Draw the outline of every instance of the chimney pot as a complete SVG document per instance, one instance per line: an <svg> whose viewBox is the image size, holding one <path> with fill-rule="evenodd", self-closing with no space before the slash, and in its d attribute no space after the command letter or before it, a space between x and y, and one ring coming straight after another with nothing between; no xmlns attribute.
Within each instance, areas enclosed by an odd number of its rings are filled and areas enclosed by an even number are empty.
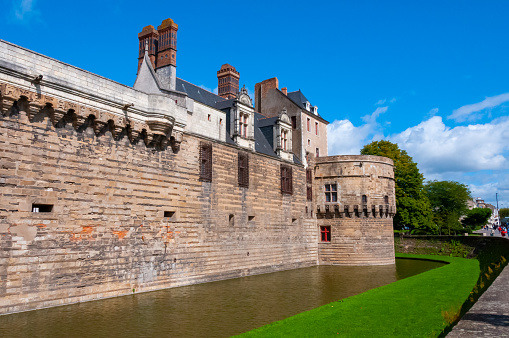
<svg viewBox="0 0 509 338"><path fill-rule="evenodd" d="M281 89L282 93L285 95L287 95L287 87L285 87Z"/></svg>

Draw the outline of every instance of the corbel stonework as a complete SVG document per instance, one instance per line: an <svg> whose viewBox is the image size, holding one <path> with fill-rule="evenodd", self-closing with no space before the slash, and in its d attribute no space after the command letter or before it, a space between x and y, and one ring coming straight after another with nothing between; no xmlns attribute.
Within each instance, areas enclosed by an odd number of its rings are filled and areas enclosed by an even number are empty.
<svg viewBox="0 0 509 338"><path fill-rule="evenodd" d="M175 118L170 116L164 116L153 118L145 123L128 120L125 116L119 116L80 104L37 93L29 90L5 83L0 83L0 113L5 117L11 110L14 102L27 98L19 109L27 107L27 116L31 119L44 108L55 127L72 109L72 121L73 127L77 130L86 123L90 116L94 116L92 127L98 136L108 124L109 130L115 138L119 136L128 125L128 137L131 142L135 142L143 134L144 141L147 146L155 139L164 147L169 144L174 148L178 148L183 138L183 132L179 130L173 130L175 122Z"/></svg>
<svg viewBox="0 0 509 338"><path fill-rule="evenodd" d="M129 138L131 142L135 142L139 137L143 130L143 124L137 122L131 121L129 123L130 128L128 130L128 138Z"/></svg>
<svg viewBox="0 0 509 338"><path fill-rule="evenodd" d="M146 133L144 140L146 146L148 147L152 141L154 137L154 134L150 133Z"/></svg>
<svg viewBox="0 0 509 338"><path fill-rule="evenodd" d="M32 120L34 116L40 112L45 106L45 96L40 94L35 95L31 98L33 99L28 102L28 111L26 112L29 119L30 120Z"/></svg>
<svg viewBox="0 0 509 338"><path fill-rule="evenodd" d="M14 103L14 102L18 100L20 96L17 87L7 84L3 83L5 84L1 84L1 89L2 95L1 99L2 101L2 105L1 107L3 116L7 116L12 107Z"/></svg>
<svg viewBox="0 0 509 338"><path fill-rule="evenodd" d="M58 126L57 125L63 118L67 113L66 107L66 103L64 100L58 99L57 98L56 104L54 107L53 111L52 122L54 126Z"/></svg>
<svg viewBox="0 0 509 338"><path fill-rule="evenodd" d="M146 122L153 134L150 140L146 140L146 145L150 144L155 135L160 135L160 144L164 149L168 143L168 139L170 136L175 122L175 118L170 116L163 116L165 117L151 119Z"/></svg>
<svg viewBox="0 0 509 338"><path fill-rule="evenodd" d="M77 130L84 124L85 124L91 115L96 116L98 115L99 111L95 109L81 105L79 107L79 111L76 112L76 116L73 122L73 127Z"/></svg>
<svg viewBox="0 0 509 338"><path fill-rule="evenodd" d="M94 118L93 128L96 135L99 135L103 129L104 129L111 117L109 113L99 111L95 119Z"/></svg>
<svg viewBox="0 0 509 338"><path fill-rule="evenodd" d="M122 132L125 127L126 123L125 122L125 118L121 116L116 116L112 118L113 122L113 126L111 132L114 138L116 139Z"/></svg>
<svg viewBox="0 0 509 338"><path fill-rule="evenodd" d="M173 129L171 133L171 146L174 151L179 149L183 139L183 132L178 130Z"/></svg>

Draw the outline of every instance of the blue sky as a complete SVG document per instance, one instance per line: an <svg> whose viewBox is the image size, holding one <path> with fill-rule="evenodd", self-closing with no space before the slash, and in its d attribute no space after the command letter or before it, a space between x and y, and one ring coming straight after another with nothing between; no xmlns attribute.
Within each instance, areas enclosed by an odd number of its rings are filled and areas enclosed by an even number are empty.
<svg viewBox="0 0 509 338"><path fill-rule="evenodd" d="M509 1L283 1L217 1L98 1L76 2L53 0L2 0L3 11L0 15L0 38L122 83L132 85L136 77L138 34L145 25L157 25L170 16L179 25L177 64L177 76L212 91L217 88L216 72L223 63L231 63L241 74L240 82L253 92L255 83L274 76L290 91L301 89L320 114L329 121L329 154L358 154L363 145L375 140L386 139L396 142L414 158L427 179L455 180L469 185L474 195L495 204L495 193L499 192L499 207L509 207L509 46L507 42Z"/></svg>

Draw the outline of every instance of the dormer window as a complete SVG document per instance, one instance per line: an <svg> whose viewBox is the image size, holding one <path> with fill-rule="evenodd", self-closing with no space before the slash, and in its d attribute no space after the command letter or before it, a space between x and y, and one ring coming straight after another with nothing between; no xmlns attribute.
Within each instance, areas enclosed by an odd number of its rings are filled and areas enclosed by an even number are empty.
<svg viewBox="0 0 509 338"><path fill-rule="evenodd" d="M305 104L306 110L310 111L310 103L307 101Z"/></svg>
<svg viewBox="0 0 509 338"><path fill-rule="evenodd" d="M280 114L274 126L273 131L273 144L274 150L279 157L287 161L293 161L292 148L292 128L291 121L290 117L286 114L286 107Z"/></svg>
<svg viewBox="0 0 509 338"><path fill-rule="evenodd" d="M247 138L248 128L248 119L249 115L247 114L240 113L239 124L239 133L241 137Z"/></svg>
<svg viewBox="0 0 509 338"><path fill-rule="evenodd" d="M288 131L283 130L281 133L281 146L284 151L287 151L288 133Z"/></svg>

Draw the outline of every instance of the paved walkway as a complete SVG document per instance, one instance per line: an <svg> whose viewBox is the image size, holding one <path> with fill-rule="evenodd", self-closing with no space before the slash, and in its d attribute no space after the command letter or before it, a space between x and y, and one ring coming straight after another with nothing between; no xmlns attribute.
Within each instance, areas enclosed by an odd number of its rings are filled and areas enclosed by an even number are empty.
<svg viewBox="0 0 509 338"><path fill-rule="evenodd" d="M481 234L485 233L486 235L484 236L490 236L491 232L491 229L486 229L488 230L483 229L481 230L474 231L474 233L478 233ZM502 237L501 232L497 230L494 230L493 235L495 237ZM506 236L504 236L504 238L509 238Z"/></svg>
<svg viewBox="0 0 509 338"><path fill-rule="evenodd" d="M509 337L509 267L506 266L502 272L488 289L484 293L469 311L463 316L459 322L446 337Z"/></svg>

